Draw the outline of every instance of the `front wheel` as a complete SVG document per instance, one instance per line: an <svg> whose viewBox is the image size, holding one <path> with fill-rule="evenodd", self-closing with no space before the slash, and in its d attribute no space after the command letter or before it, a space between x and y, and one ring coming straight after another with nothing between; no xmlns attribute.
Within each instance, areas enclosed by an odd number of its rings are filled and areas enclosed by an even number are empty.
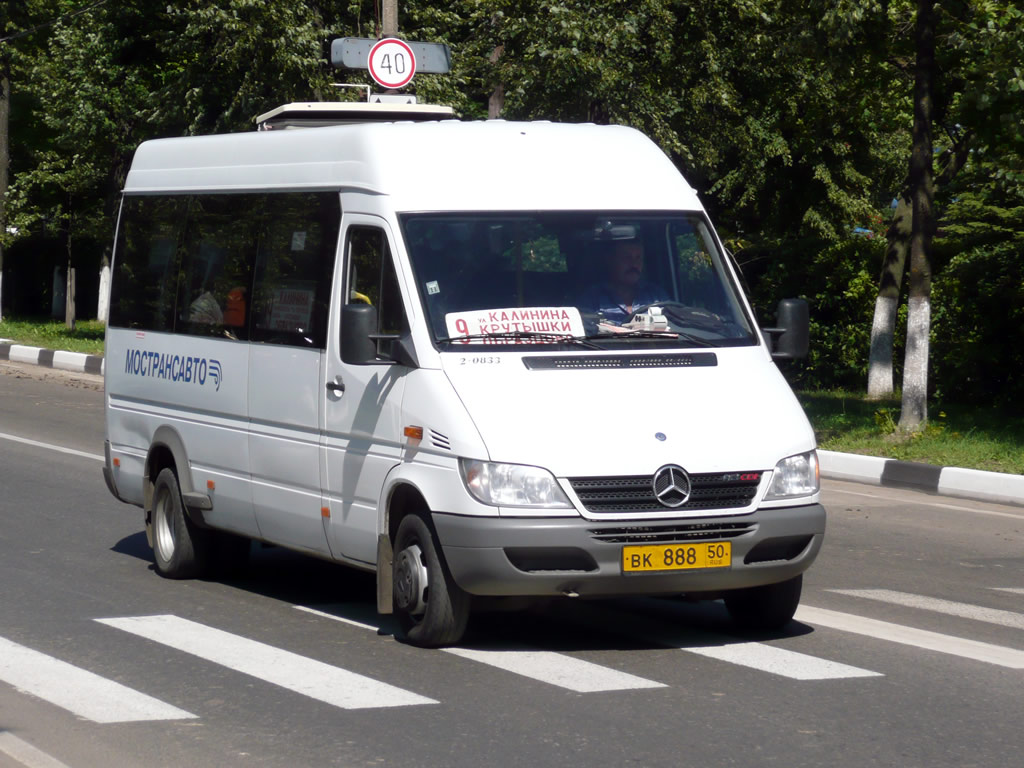
<svg viewBox="0 0 1024 768"><path fill-rule="evenodd" d="M396 617L406 640L411 644L422 647L437 647L456 643L462 638L468 622L470 603L470 596L456 585L439 554L439 548L433 535L425 520L416 514L410 514L402 519L395 537L393 568L393 592Z"/></svg>
<svg viewBox="0 0 1024 768"><path fill-rule="evenodd" d="M152 516L154 561L159 575L177 580L201 576L209 564L210 545L209 533L193 524L186 514L176 475L171 468L164 468L158 475L154 486Z"/></svg>
<svg viewBox="0 0 1024 768"><path fill-rule="evenodd" d="M724 599L727 608L734 621L744 630L779 630L792 619L799 604L802 588L802 573L788 580L773 584L731 591L725 594Z"/></svg>

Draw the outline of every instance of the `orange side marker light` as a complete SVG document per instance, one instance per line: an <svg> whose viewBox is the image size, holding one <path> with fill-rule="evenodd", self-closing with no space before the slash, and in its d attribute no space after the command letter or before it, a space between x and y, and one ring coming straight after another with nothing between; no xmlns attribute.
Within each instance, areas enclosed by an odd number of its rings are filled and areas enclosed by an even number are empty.
<svg viewBox="0 0 1024 768"><path fill-rule="evenodd" d="M424 431L422 427L418 426L406 426L404 429L404 435L411 440L421 440L423 437Z"/></svg>

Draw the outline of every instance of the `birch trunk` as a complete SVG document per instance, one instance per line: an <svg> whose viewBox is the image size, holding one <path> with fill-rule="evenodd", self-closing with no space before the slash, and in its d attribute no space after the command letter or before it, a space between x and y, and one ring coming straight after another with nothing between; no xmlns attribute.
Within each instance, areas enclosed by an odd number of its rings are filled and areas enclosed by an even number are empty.
<svg viewBox="0 0 1024 768"><path fill-rule="evenodd" d="M914 430L923 427L928 418L927 399L930 324L930 296L912 296L908 301L908 318L907 341L904 368L900 428Z"/></svg>
<svg viewBox="0 0 1024 768"><path fill-rule="evenodd" d="M100 272L98 302L97 317L98 321L106 325L108 320L109 310L110 282L110 268L109 264L104 264L101 268Z"/></svg>
<svg viewBox="0 0 1024 768"><path fill-rule="evenodd" d="M935 225L933 208L934 192L932 131L933 79L935 68L935 18L932 0L918 0L915 37L917 53L914 92L914 117L913 146L910 166L909 183L913 213L910 245L909 310L900 428L909 431L921 430L928 419L927 399L929 338L930 330L931 249Z"/></svg>
<svg viewBox="0 0 1024 768"><path fill-rule="evenodd" d="M907 254L912 227L912 209L909 194L902 194L887 233L887 249L879 282L879 292L876 302L872 327L868 377L868 399L879 399L891 395L894 390L893 373L894 333L903 275L906 269Z"/></svg>

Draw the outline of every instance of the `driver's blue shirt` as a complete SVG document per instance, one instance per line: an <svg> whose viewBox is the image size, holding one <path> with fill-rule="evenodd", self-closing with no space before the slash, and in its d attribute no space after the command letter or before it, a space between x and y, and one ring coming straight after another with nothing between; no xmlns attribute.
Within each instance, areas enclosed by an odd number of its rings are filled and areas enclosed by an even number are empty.
<svg viewBox="0 0 1024 768"><path fill-rule="evenodd" d="M605 283L593 284L584 292L580 299L580 307L584 312L600 313L605 320L621 325L631 320L635 309L654 303L665 300L664 295L660 293L656 285L642 280L635 287L631 311L626 307Z"/></svg>

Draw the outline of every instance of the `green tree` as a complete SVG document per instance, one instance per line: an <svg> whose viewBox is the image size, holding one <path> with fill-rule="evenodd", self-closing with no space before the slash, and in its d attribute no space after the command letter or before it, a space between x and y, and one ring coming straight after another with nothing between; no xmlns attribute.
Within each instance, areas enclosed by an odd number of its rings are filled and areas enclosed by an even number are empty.
<svg viewBox="0 0 1024 768"><path fill-rule="evenodd" d="M1024 51L1020 11L1011 3L975 3L919 4L917 11L915 78L915 144L910 175L888 233L889 247L883 265L872 333L868 390L870 396L883 396L892 392L892 341L896 310L907 254L910 250L911 306L904 378L904 401L901 426L915 430L926 422L932 273L931 242L942 207L956 196L970 195L971 184L958 183L958 175L964 167L994 154L999 157L993 177L982 185L1011 183L1019 170L1022 113L1020 64ZM941 129L945 134L940 147L930 148L934 131ZM937 154L939 169L936 180L932 163ZM891 60L900 62L895 41ZM926 218L922 223L914 219L916 209ZM921 31L922 21L932 32ZM964 177L978 181L976 173Z"/></svg>

